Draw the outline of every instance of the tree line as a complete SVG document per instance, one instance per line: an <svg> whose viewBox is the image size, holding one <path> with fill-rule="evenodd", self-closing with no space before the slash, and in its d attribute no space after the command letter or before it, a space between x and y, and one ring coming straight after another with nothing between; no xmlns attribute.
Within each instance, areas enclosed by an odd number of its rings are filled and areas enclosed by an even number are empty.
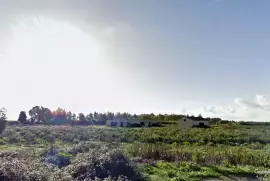
<svg viewBox="0 0 270 181"><path fill-rule="evenodd" d="M55 110L51 110L48 108L41 106L33 106L28 112L24 111L20 111L17 121L22 124L37 124L58 125L62 124L79 125L105 125L107 120L130 120L134 119L143 120L155 121L157 122L170 124L177 121L184 116L208 120L212 123L220 123L225 121L218 118L204 118L200 115L196 116L191 115L191 116L187 115L177 114L153 114L155 113L147 114L132 114L124 112L125 113L116 112L118 113L111 112L101 113L95 112L87 114L81 113L76 114L66 110L62 108L58 108ZM0 134L2 127L4 130L4 124L6 119L6 111L3 107L0 111Z"/></svg>
<svg viewBox="0 0 270 181"><path fill-rule="evenodd" d="M184 115L172 114L160 114L156 115L152 113L150 114L139 114L141 115L126 113L127 112L122 113L118 112L117 113L111 112L101 113L95 112L87 114L81 113L76 114L66 110L62 108L58 108L52 111L48 108L41 106L34 106L27 112L25 111L21 111L18 118L18 121L23 124L61 124L84 125L105 125L107 120L128 120L137 119L141 120L160 121L160 122L167 121L174 121L178 120ZM28 112L29 117L27 115Z"/></svg>
<svg viewBox="0 0 270 181"><path fill-rule="evenodd" d="M0 134L3 132L6 126L6 118L7 120L6 113L6 109L4 108L0 108Z"/></svg>

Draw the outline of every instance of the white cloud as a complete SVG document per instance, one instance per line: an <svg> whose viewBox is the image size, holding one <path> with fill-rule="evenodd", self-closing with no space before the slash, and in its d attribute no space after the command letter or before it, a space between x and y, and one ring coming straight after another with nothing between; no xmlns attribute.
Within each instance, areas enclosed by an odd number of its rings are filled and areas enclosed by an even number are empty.
<svg viewBox="0 0 270 181"><path fill-rule="evenodd" d="M236 98L234 101L234 103L240 107L240 108L247 109L264 109L264 107L259 105L260 104L257 104L253 102L245 100L240 98Z"/></svg>
<svg viewBox="0 0 270 181"><path fill-rule="evenodd" d="M268 95L264 95L256 94L253 100L247 100L240 98L235 98L233 103L229 105L225 106L224 105L208 106L203 106L201 110L202 110L203 115L208 116L215 116L220 117L224 119L243 120L262 121L268 121L270 118L270 98Z"/></svg>
<svg viewBox="0 0 270 181"><path fill-rule="evenodd" d="M251 101L244 100L240 98L236 98L235 100L235 104L245 109L260 109L266 111L270 111L270 101L269 96L265 95L261 95L257 94L256 96L255 94L255 98L253 102Z"/></svg>
<svg viewBox="0 0 270 181"><path fill-rule="evenodd" d="M256 95L255 97L255 101L258 105L262 106L267 109L269 109L270 107L270 97L266 95Z"/></svg>
<svg viewBox="0 0 270 181"><path fill-rule="evenodd" d="M228 106L203 106L202 109L202 111L207 113L207 112L215 114L233 114L237 111L236 110L234 107Z"/></svg>

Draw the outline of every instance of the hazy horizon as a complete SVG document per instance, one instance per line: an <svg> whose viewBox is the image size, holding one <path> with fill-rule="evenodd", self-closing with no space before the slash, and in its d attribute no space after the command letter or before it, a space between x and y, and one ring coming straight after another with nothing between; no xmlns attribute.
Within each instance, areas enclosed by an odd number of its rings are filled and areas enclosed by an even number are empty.
<svg viewBox="0 0 270 181"><path fill-rule="evenodd" d="M17 119L20 111L27 111L34 106L43 106L52 109L59 107L76 113L105 112L157 113L201 114L205 117L220 117L224 119L266 121L270 115L270 87L266 82L270 74L269 67L269 48L270 26L267 22L270 16L269 8L270 2L212 0L200 1L191 0L173 1L146 0L130 1L117 0L113 1L103 0L50 0L42 1L28 0L24 1L12 0L2 0L0 4L0 74L2 87L0 91L0 105L8 110L8 118L12 120Z"/></svg>

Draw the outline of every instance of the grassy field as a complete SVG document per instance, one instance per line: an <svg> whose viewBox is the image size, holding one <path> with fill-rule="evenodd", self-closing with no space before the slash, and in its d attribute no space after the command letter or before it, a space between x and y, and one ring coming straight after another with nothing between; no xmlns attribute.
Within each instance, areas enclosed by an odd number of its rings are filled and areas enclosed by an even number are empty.
<svg viewBox="0 0 270 181"><path fill-rule="evenodd" d="M264 125L241 125L235 123L231 124L222 124L214 125L209 129L205 129L195 128L187 130L181 129L174 125L168 125L163 127L141 128L111 128L100 126L9 126L0 137L0 179L13 180L108 180L124 180L179 181L186 180L190 181L194 180L270 180L268 172L270 173L270 126ZM65 167L57 168L59 167L46 166L43 162L44 156L49 151L51 135L55 137L57 150L71 158L71 164Z"/></svg>

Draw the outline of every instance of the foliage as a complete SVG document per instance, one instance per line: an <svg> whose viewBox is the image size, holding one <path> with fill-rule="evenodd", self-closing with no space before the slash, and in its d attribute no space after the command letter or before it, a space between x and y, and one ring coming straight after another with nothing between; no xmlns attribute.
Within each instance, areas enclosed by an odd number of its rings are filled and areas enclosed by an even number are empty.
<svg viewBox="0 0 270 181"><path fill-rule="evenodd" d="M103 113L98 113L96 112L87 114L79 113L77 117L76 114L75 114L69 111L68 112L61 108L56 109L58 110L52 111L48 108L46 108L42 106L35 106L30 110L29 111L30 119L32 123L47 124L61 124L84 125L105 125L107 120L126 120L135 119L148 120L162 123L167 124L175 124L180 118L184 116L185 115L177 114L160 114L156 115L152 113L150 114L143 114L139 115L127 113L128 112L121 113L119 112L115 113L111 112ZM200 119L204 119L200 114ZM206 119L210 120L210 118ZM192 116L195 118L197 117Z"/></svg>
<svg viewBox="0 0 270 181"><path fill-rule="evenodd" d="M18 121L22 123L26 123L27 121L27 116L25 111L21 111L19 115Z"/></svg>
<svg viewBox="0 0 270 181"><path fill-rule="evenodd" d="M253 145L253 147L262 147L259 145L264 145L270 142L270 135L269 128L264 126L252 126L254 127L235 125L223 125L221 126L214 126L210 129L200 129L194 128L185 130L175 126L174 126L143 128L112 128L97 126L23 126L25 127L17 126L12 126L7 128L3 135L3 136L8 138L13 135L20 135L20 141L34 143L33 141L37 139L41 139L49 141L52 134L57 139L63 142L74 143L78 143L78 141L87 141L91 140L107 142L109 143L114 142L120 142L133 143L135 140L143 143L165 143L169 144L176 143L181 145L185 143L203 145L207 144L214 145L226 145L235 146L245 144ZM10 143L16 143L15 141Z"/></svg>
<svg viewBox="0 0 270 181"><path fill-rule="evenodd" d="M29 149L22 151L14 151L0 152L0 176L1 180L5 180L9 181L18 180L26 181L30 180L37 181L56 181L60 180L65 181L70 180L107 180L116 181L141 180L141 178L127 158L123 155L121 151L116 149L109 149L103 146L102 148L96 149L91 149L87 152L78 154L71 164L71 165L62 168L52 167L48 165L43 164L39 158L37 153L33 149ZM65 153L64 156L71 156Z"/></svg>
<svg viewBox="0 0 270 181"><path fill-rule="evenodd" d="M49 121L50 121L52 116L51 113L50 109L48 108L47 108L40 106L34 106L33 108L29 110L29 114L31 118L31 122L34 123L34 122L38 123L42 123L45 124Z"/></svg>
<svg viewBox="0 0 270 181"><path fill-rule="evenodd" d="M47 153L46 157L44 159L44 163L49 164L53 166L63 167L69 165L70 163L70 161L71 155L67 153L63 152L60 152L55 155L50 155L52 154Z"/></svg>
<svg viewBox="0 0 270 181"><path fill-rule="evenodd" d="M6 109L5 108L1 108L0 111L0 134L5 130L6 124Z"/></svg>
<svg viewBox="0 0 270 181"><path fill-rule="evenodd" d="M77 155L71 166L67 168L73 177L79 180L83 180L87 178L94 179L96 178L103 179L110 177L116 180L120 176L124 176L131 180L142 180L137 174L132 166L129 162L127 158L123 155L121 151L116 149L110 149L103 147L99 149L92 149L86 153L81 153Z"/></svg>
<svg viewBox="0 0 270 181"><path fill-rule="evenodd" d="M149 165L145 164L140 167L140 171L146 173L144 174L152 180L168 181L175 180L187 181L185 180L192 181L199 181L205 179L220 177L226 178L228 178L223 180L229 180L228 174L229 175L233 175L239 178L243 176L254 178L255 173L254 172L254 167L241 166L237 167L228 168L223 166L202 166L192 162L182 162L176 163L170 162L158 161L156 165ZM239 179L234 179L237 180L241 180Z"/></svg>
<svg viewBox="0 0 270 181"><path fill-rule="evenodd" d="M25 151L17 152L0 152L0 174L1 180L6 180L10 181L17 180L27 181L30 180L45 181L48 174L48 169L41 164L33 155L34 155L33 151L29 150Z"/></svg>
<svg viewBox="0 0 270 181"><path fill-rule="evenodd" d="M32 123L31 124L57 125L61 124L80 125L105 125L107 120L129 120L136 119L153 121L153 125L154 124L158 126L161 124L171 124L176 125L178 120L184 116L192 117L194 119L202 119L209 120L211 124L222 124L233 123L233 121L222 120L219 118L203 118L202 115L195 116L191 115L191 116L187 115L177 114L159 114L155 115L154 113L146 114L139 114L141 115L131 114L126 112L122 113L118 112L116 113L112 112L100 113L96 112L87 114L80 113L77 115L73 113L62 108L58 108L53 111L48 108L41 106L33 106L28 112L31 119L27 121L25 120L27 116L25 112L21 112L18 120L26 124Z"/></svg>
<svg viewBox="0 0 270 181"><path fill-rule="evenodd" d="M68 119L69 118L71 117L69 116L68 118L68 116L65 110L61 108L57 108L56 110L52 112L52 118L50 124L57 124L55 125L64 124L71 124L72 120Z"/></svg>
<svg viewBox="0 0 270 181"><path fill-rule="evenodd" d="M63 152L59 152L58 154L63 157L66 157L71 158L72 156L73 155Z"/></svg>
<svg viewBox="0 0 270 181"><path fill-rule="evenodd" d="M78 121L80 125L87 125L87 123L88 123L86 118L84 114L83 113L79 113L78 116Z"/></svg>
<svg viewBox="0 0 270 181"><path fill-rule="evenodd" d="M45 180L54 181L84 180L133 180L136 178L143 180L200 180L215 177L234 176L236 181L241 177L252 177L256 175L267 180L269 176L266 171L270 169L270 134L268 126L256 125L242 125L234 123L222 124L218 123L209 129L181 129L176 126L153 127L151 128L113 128L102 126L80 126L60 125L54 126L46 125L8 126L0 138L0 149L5 149L5 152L0 152L0 172L7 180L10 176L14 176L20 180L26 180L25 178L34 178L31 180ZM44 165L43 161L49 149L49 144L51 136L55 137L57 151L60 156L70 158L71 162L68 166L57 168ZM8 161L22 167L23 173L16 166L7 164ZM93 119L98 117L98 113L92 115ZM73 119L73 113L68 113L71 119ZM263 170L266 174L261 173ZM87 119L91 119L90 115Z"/></svg>
<svg viewBox="0 0 270 181"><path fill-rule="evenodd" d="M245 165L262 166L270 168L270 162L268 161L270 158L270 153L266 150L257 150L251 149L247 147L241 146L237 147L233 146L229 146L223 147L203 145L202 146L190 145L183 146L183 145L156 144L134 143L134 144L126 146L126 152L130 154L134 157L139 157L143 159L159 160L174 161L185 161L194 162L198 164L207 165L217 165L224 164L230 166L235 165Z"/></svg>
<svg viewBox="0 0 270 181"><path fill-rule="evenodd" d="M76 155L79 153L82 153L87 152L92 149L100 149L102 147L106 146L108 148L115 148L116 146L112 144L103 143L90 141L85 141L87 142L81 142L74 146L68 151L70 154L75 156Z"/></svg>

